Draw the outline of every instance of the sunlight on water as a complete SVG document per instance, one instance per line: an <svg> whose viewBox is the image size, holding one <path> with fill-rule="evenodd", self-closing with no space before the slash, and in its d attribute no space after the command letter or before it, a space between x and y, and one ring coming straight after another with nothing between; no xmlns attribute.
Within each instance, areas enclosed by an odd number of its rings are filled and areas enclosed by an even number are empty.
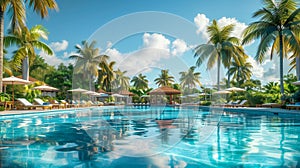
<svg viewBox="0 0 300 168"><path fill-rule="evenodd" d="M129 107L103 108L60 112L56 112L44 114L6 118L0 121L0 160L0 167L84 167L171 167L237 167L241 166L250 167L299 167L300 153L300 120L293 116L280 117L271 115L267 116L253 115L242 113L217 112L213 110L204 111L194 107L167 107L163 108L155 107Z"/></svg>

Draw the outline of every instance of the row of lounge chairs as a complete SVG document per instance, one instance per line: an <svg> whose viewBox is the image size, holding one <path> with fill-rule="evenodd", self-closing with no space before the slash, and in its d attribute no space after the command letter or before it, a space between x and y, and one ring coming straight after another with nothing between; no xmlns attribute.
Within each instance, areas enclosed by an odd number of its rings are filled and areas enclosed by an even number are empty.
<svg viewBox="0 0 300 168"><path fill-rule="evenodd" d="M232 100L229 102L224 104L220 104L216 106L229 107L245 107L245 106L247 102L247 100L241 100L243 101L239 100L233 101Z"/></svg>
<svg viewBox="0 0 300 168"><path fill-rule="evenodd" d="M75 101L73 101L70 103L64 100L61 100L60 103L55 100L50 102L45 102L41 99L39 98L35 98L34 100L34 104L30 103L29 101L24 98L19 98L17 99L16 108L19 109L31 109L42 108L43 110L47 109L51 109L55 108L59 109L72 108L86 107L95 106L101 106L104 104L101 102L83 101L80 101L80 103Z"/></svg>

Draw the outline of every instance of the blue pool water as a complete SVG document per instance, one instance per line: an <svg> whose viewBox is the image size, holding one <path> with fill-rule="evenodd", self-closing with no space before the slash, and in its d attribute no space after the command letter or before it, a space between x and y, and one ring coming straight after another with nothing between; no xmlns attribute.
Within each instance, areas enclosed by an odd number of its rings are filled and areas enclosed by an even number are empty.
<svg viewBox="0 0 300 168"><path fill-rule="evenodd" d="M68 167L86 168L91 167L100 168L113 167L134 167L138 168L145 167L149 168L166 167L172 168L179 167L185 167L189 168L202 167L300 167L300 118L294 116L260 115L245 113L233 113L214 110L200 110L196 107L179 108L169 107L102 107L97 108L72 111L54 112L13 116L5 116L0 119L0 167L9 167L16 168L25 167L29 168Z"/></svg>

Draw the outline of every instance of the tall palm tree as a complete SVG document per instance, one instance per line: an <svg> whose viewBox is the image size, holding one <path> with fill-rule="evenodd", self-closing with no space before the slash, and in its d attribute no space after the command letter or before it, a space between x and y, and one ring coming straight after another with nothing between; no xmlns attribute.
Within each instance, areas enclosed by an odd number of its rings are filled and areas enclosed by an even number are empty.
<svg viewBox="0 0 300 168"><path fill-rule="evenodd" d="M251 69L253 68L251 63L247 62L244 60L242 61L239 62L241 63L232 62L232 64L230 68L228 70L227 74L234 77L232 78L235 79L239 87L244 81L249 80L252 74L252 73Z"/></svg>
<svg viewBox="0 0 300 168"><path fill-rule="evenodd" d="M35 49L39 49L50 55L53 55L53 52L49 46L45 43L40 40L43 39L47 40L48 36L48 33L46 29L41 25L36 25L29 30L25 27L20 31L16 31L10 30L8 35L4 37L4 43L5 47L8 47L12 45L12 44L16 44L18 47L18 49L14 51L13 59L13 63L19 68L22 64L22 78L26 80L30 79L29 78L29 73L30 65L36 57L36 54Z"/></svg>
<svg viewBox="0 0 300 168"><path fill-rule="evenodd" d="M113 82L113 86L116 86L113 88L115 88L119 91L124 90L128 90L130 85L129 82L130 78L124 74L128 72L126 71L122 71L119 69L116 71L115 72L116 76L114 81Z"/></svg>
<svg viewBox="0 0 300 168"><path fill-rule="evenodd" d="M167 70L161 70L161 75L160 73L159 77L154 80L157 85L160 86L171 86L171 85L174 81L174 77L169 75L169 70L165 69Z"/></svg>
<svg viewBox="0 0 300 168"><path fill-rule="evenodd" d="M148 87L148 83L149 81L147 80L145 75L142 75L141 72L138 76L134 76L131 81L132 82L134 87L137 89L147 89Z"/></svg>
<svg viewBox="0 0 300 168"><path fill-rule="evenodd" d="M207 58L208 60L207 65L207 69L211 69L215 64L217 61L217 80L218 90L220 90L220 70L221 62L227 69L230 65L232 59L236 61L237 62L239 61L238 57L245 55L243 48L241 47L239 43L240 43L238 38L230 36L234 28L234 25L232 24L222 27L222 28L218 25L216 20L213 20L212 24L206 28L209 35L209 40L207 44L201 44L196 47L194 57L198 57L197 61L196 62L196 66L200 66Z"/></svg>
<svg viewBox="0 0 300 168"><path fill-rule="evenodd" d="M89 89L92 90L92 81L98 77L99 64L101 63L102 59L106 59L107 56L103 55L100 55L99 49L97 48L95 48L96 42L97 41L93 41L89 44L88 42L84 41L82 43L82 46L78 45L75 46L76 50L77 48L77 53L70 56L69 57L69 58L74 59L76 59L76 63L74 67L74 72L77 74L82 73L84 77L87 77L89 82Z"/></svg>
<svg viewBox="0 0 300 168"><path fill-rule="evenodd" d="M288 52L293 52L293 54L299 56L300 50L299 42L300 26L299 20L300 14L300 8L297 8L297 4L295 0L282 0L278 1L268 0L263 0L264 8L257 11L253 14L253 17L259 17L259 20L250 24L245 30L243 34L243 44L248 43L255 39L260 39L260 41L257 52L255 58L261 64L264 60L268 50L271 46L271 52L270 59L272 59L275 50L279 54L280 60L280 92L282 96L284 95L283 74L283 58L287 56Z"/></svg>
<svg viewBox="0 0 300 168"><path fill-rule="evenodd" d="M103 61L98 65L100 66L100 70L99 72L100 74L98 78L98 83L99 83L101 88L106 91L109 92L111 92L112 86L112 82L114 81L115 77L114 65L117 63L114 61L109 62L109 64L107 61Z"/></svg>
<svg viewBox="0 0 300 168"><path fill-rule="evenodd" d="M194 72L196 68L195 66L191 66L188 70L189 71L184 71L179 73L181 76L179 80L182 82L180 83L183 88L186 87L190 88L188 89L195 88L196 86L196 84L201 85L200 80L200 72Z"/></svg>
<svg viewBox="0 0 300 168"><path fill-rule="evenodd" d="M21 30L25 25L26 16L26 12L25 10L26 6L25 3L29 3L28 4L29 7L33 7L33 10L39 14L42 18L48 16L48 8L51 9L59 9L55 0L28 0L24 2L24 0L1 0L0 3L0 92L2 92L2 88L3 68L2 70L3 64L3 53L4 45L3 47L4 33L4 20L5 12L8 10L11 14L11 19L10 17L12 29L16 31Z"/></svg>

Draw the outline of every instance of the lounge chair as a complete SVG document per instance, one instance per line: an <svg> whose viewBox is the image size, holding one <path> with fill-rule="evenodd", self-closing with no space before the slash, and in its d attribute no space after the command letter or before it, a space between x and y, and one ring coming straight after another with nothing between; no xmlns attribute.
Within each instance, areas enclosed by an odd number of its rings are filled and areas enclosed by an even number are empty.
<svg viewBox="0 0 300 168"><path fill-rule="evenodd" d="M242 100L241 102L237 104L233 104L232 107L245 107L245 105L247 102L247 100Z"/></svg>
<svg viewBox="0 0 300 168"><path fill-rule="evenodd" d="M59 102L55 103L48 103L43 101L42 99L38 98L34 98L35 103L39 105L52 105L52 108L56 108L61 109L59 108L64 108L64 105L62 104L57 103Z"/></svg>
<svg viewBox="0 0 300 168"><path fill-rule="evenodd" d="M52 109L52 105L34 105L29 102L24 98L19 98L17 99L18 103L16 106L17 109L31 109L42 108L43 110L48 109Z"/></svg>
<svg viewBox="0 0 300 168"><path fill-rule="evenodd" d="M231 101L233 100L230 101L227 103L222 106L228 107L231 107L237 105L241 102L241 100Z"/></svg>
<svg viewBox="0 0 300 168"><path fill-rule="evenodd" d="M264 103L266 104L262 104L261 107L275 108L281 108L282 105L277 103Z"/></svg>
<svg viewBox="0 0 300 168"><path fill-rule="evenodd" d="M70 104L66 101L64 100L60 100L60 101L65 107L66 108L70 108L75 107L73 108L80 107L76 104Z"/></svg>
<svg viewBox="0 0 300 168"><path fill-rule="evenodd" d="M300 102L296 102L295 104L288 104L286 105L287 109L291 110L295 109L296 110L300 110Z"/></svg>

